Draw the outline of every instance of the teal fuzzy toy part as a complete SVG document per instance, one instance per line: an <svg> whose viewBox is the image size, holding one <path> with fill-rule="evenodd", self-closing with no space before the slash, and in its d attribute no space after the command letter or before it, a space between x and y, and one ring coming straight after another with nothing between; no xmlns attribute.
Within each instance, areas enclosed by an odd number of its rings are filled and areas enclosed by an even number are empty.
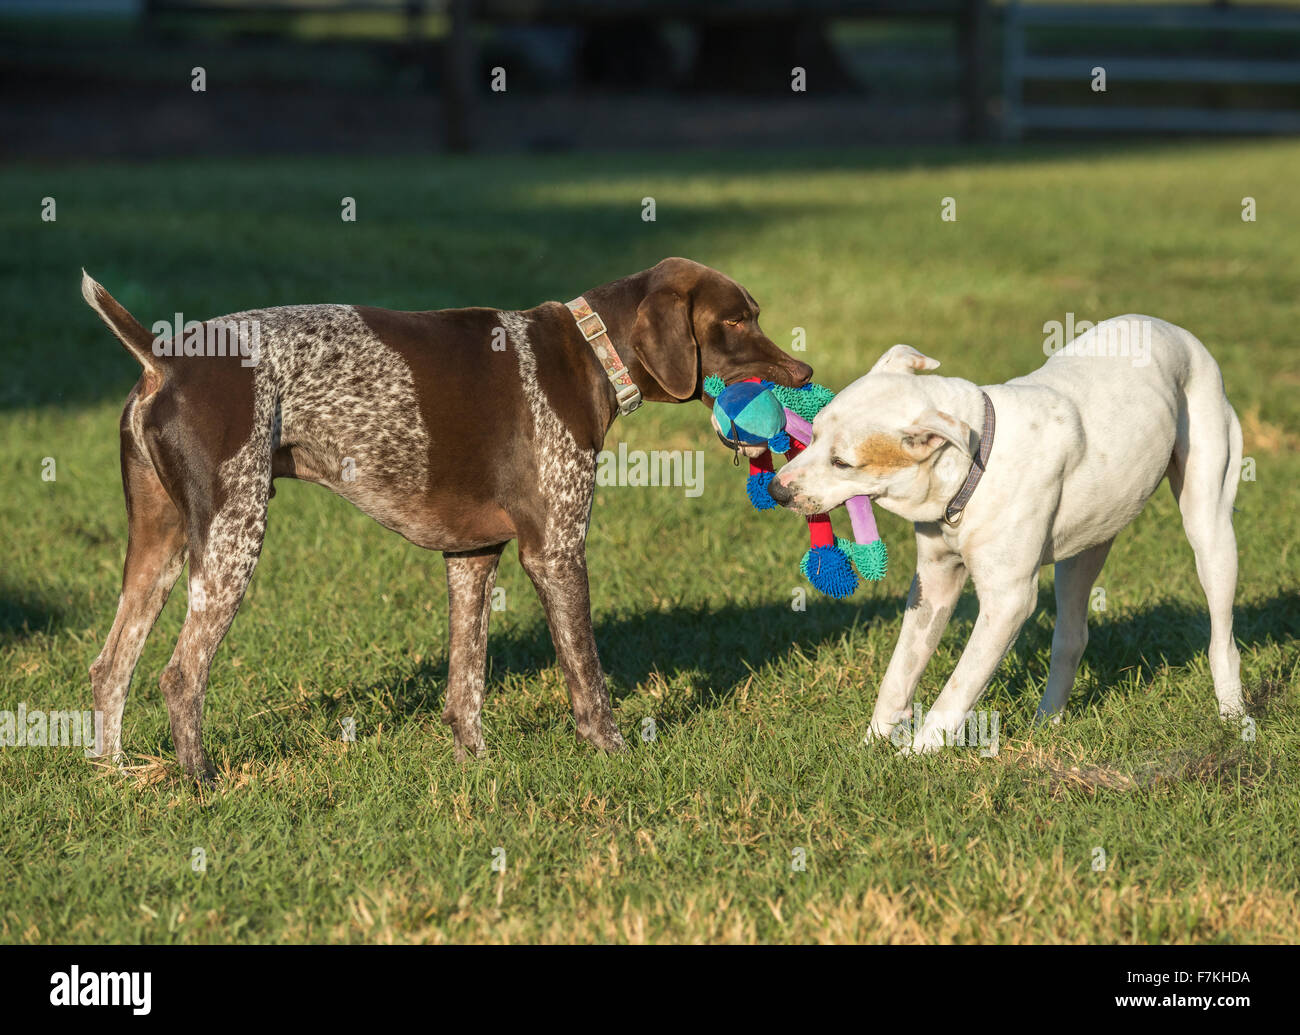
<svg viewBox="0 0 1300 1035"><path fill-rule="evenodd" d="M887 549L883 540L879 539L866 543L857 543L851 540L836 536L836 546L848 556L860 575L868 581L879 581L885 578L888 568L888 558Z"/></svg>
<svg viewBox="0 0 1300 1035"><path fill-rule="evenodd" d="M795 389L773 384L771 390L781 404L807 421L812 422L815 417L834 397L834 393L824 386L818 384L810 383L802 387Z"/></svg>

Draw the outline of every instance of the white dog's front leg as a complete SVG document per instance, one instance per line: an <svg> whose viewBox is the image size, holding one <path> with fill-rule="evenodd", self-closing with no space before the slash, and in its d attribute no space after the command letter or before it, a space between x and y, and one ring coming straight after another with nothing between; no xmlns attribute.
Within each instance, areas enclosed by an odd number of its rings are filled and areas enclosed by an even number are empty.
<svg viewBox="0 0 1300 1035"><path fill-rule="evenodd" d="M912 743L912 752L933 751L951 743L1005 655L1013 645L1023 624L1032 613L1037 603L1037 570L1030 578L1010 583L1002 582L992 586L976 586L981 602L980 612L971 637L945 687L926 716Z"/></svg>
<svg viewBox="0 0 1300 1035"><path fill-rule="evenodd" d="M918 524L916 528L918 566L907 601L898 642L880 687L867 739L888 738L898 723L909 716L913 698L921 677L949 621L967 578L967 571L958 554L948 548L934 524Z"/></svg>

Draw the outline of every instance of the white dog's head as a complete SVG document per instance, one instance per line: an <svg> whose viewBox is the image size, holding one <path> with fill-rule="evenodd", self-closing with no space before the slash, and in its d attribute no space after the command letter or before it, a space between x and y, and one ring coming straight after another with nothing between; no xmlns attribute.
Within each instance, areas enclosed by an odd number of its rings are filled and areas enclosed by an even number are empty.
<svg viewBox="0 0 1300 1035"><path fill-rule="evenodd" d="M840 392L815 418L811 445L780 471L769 487L774 500L803 514L826 513L855 495L867 495L886 509L914 522L938 520L950 498L965 478L979 439L968 424L942 409L957 385L977 391L972 384L957 379L917 377L918 373L938 368L939 362L904 344L889 349L868 373Z"/></svg>

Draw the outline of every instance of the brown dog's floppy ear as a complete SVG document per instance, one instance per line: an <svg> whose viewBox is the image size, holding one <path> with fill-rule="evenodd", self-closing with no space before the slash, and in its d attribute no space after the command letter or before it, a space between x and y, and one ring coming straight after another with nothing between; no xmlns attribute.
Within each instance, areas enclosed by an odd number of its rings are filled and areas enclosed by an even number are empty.
<svg viewBox="0 0 1300 1035"><path fill-rule="evenodd" d="M690 399L695 392L699 365L698 344L694 335L687 296L668 289L662 289L649 294L640 302L629 342L647 371L669 395L678 400Z"/></svg>
<svg viewBox="0 0 1300 1035"><path fill-rule="evenodd" d="M915 420L913 424L903 429L901 446L904 452L918 462L927 458L945 443L952 445L966 456L973 456L971 441L974 432L968 424L942 411L928 410Z"/></svg>
<svg viewBox="0 0 1300 1035"><path fill-rule="evenodd" d="M940 366L939 361L926 356L911 346L903 344L896 344L883 354L869 372L916 373L935 369Z"/></svg>

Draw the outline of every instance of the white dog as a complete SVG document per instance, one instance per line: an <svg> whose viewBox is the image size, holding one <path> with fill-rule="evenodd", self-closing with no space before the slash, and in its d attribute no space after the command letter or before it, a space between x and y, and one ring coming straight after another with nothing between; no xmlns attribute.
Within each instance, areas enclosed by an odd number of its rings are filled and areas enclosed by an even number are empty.
<svg viewBox="0 0 1300 1035"><path fill-rule="evenodd" d="M783 468L770 487L777 501L806 514L825 512L860 493L915 524L918 562L898 642L880 688L871 723L871 736L887 736L909 715L915 691L970 573L980 602L978 621L954 671L909 745L912 751L933 750L955 736L1036 605L1038 569L1054 561L1057 615L1048 680L1037 714L1054 721L1066 704L1086 642L1089 593L1116 535L1134 519L1163 478L1169 477L1212 618L1209 657L1221 717L1243 714L1238 653L1231 630L1238 557L1231 517L1241 466L1242 435L1215 360L1191 333L1161 320L1131 315L1105 321L1065 346L1029 375L983 389L964 379L916 375L940 364L907 345L896 345L818 414L810 447Z"/></svg>

